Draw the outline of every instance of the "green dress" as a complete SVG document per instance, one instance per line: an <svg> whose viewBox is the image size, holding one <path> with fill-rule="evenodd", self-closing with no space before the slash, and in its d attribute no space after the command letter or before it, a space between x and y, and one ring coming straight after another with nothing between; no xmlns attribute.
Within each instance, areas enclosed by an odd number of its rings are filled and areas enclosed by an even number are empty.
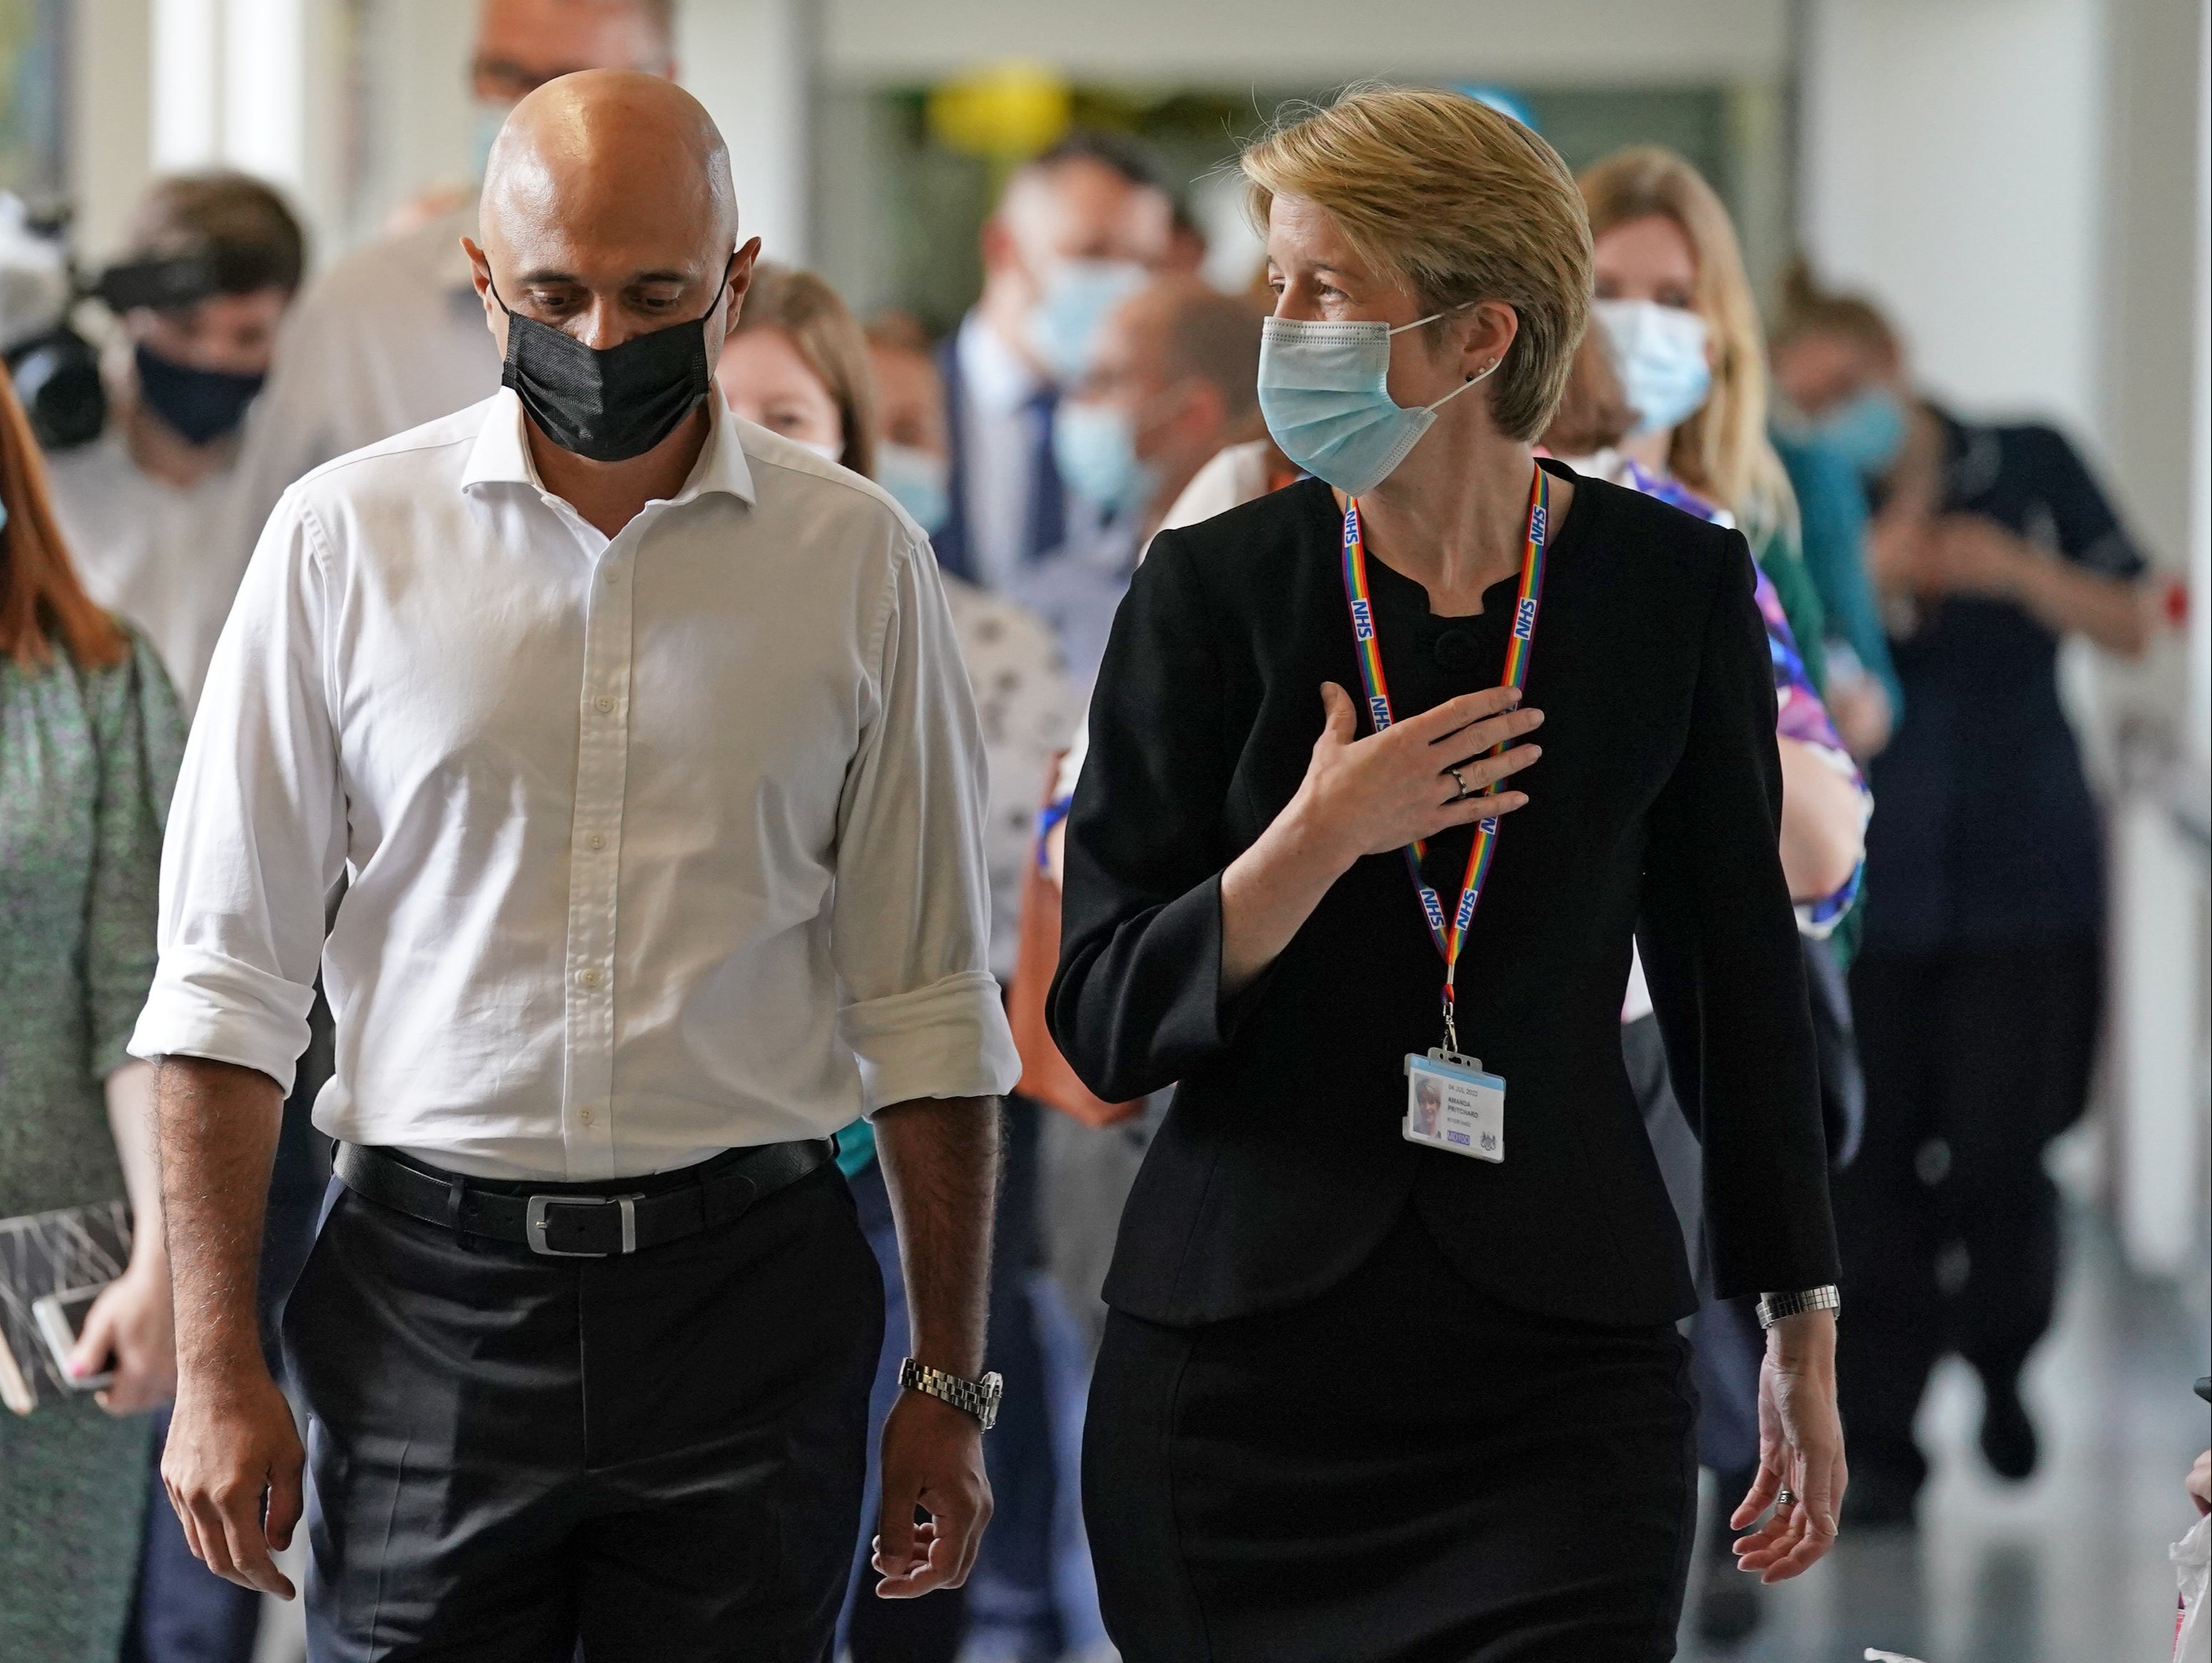
<svg viewBox="0 0 2212 1663"><path fill-rule="evenodd" d="M182 747L182 722L175 697L151 650L134 637L130 654L115 666L82 671L63 655L35 671L0 656L0 1217L120 1197L125 1187L106 1115L103 1079L118 1065L154 972L161 830ZM135 1578L148 1477L149 1423L144 1417L112 1419L88 1395L20 1417L0 1409L0 1658L52 1663L114 1663Z"/></svg>

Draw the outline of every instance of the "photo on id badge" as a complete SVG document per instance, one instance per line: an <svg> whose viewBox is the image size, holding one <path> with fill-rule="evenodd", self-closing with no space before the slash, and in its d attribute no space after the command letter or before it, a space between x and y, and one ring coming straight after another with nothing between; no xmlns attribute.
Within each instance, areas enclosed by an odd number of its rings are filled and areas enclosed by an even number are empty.
<svg viewBox="0 0 2212 1663"><path fill-rule="evenodd" d="M1426 1056L1408 1056L1405 1061L1409 1089L1402 1134L1407 1141L1492 1162L1504 1162L1503 1116L1504 1083L1499 1077L1483 1071L1475 1059L1432 1053Z"/></svg>

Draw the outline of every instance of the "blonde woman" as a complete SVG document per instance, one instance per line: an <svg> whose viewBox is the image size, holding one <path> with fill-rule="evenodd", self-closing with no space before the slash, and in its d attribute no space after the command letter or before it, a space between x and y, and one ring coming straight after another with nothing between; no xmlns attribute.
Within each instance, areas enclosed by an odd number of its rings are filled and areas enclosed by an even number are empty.
<svg viewBox="0 0 2212 1663"><path fill-rule="evenodd" d="M1737 1511L1742 1564L1771 1581L1798 1574L1827 1551L1844 1473L1832 1388L1834 1258L1809 1017L1779 839L1771 677L1743 537L1534 455L1586 322L1590 252L1583 206L1559 158L1519 124L1455 93L1362 89L1263 138L1244 157L1276 302L1263 343L1259 400L1276 444L1313 477L1154 542L1117 622L1092 707L1091 747L1067 824L1063 959L1048 1005L1055 1038L1092 1091L1121 1102L1178 1083L1123 1217L1086 1431L1085 1508L1109 1628L1128 1663L1255 1656L1282 1663L1487 1656L1613 1663L1671 1656L1695 1506L1686 1349L1673 1326L1698 1303L1675 1222L1626 1077L1618 1023L1638 914L1650 984L1686 1096L1705 1126L1713 1262L1722 1291L1770 1296L1767 1434L1758 1480ZM1423 1079L1444 1084L1437 1132L1418 1111Z"/></svg>

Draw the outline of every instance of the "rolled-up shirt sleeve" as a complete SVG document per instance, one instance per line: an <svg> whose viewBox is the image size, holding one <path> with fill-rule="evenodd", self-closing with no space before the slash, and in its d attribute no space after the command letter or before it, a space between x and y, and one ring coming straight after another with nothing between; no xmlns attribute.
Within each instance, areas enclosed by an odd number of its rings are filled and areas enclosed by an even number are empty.
<svg viewBox="0 0 2212 1663"><path fill-rule="evenodd" d="M875 706L848 774L841 810L830 952L845 994L842 1029L861 1067L866 1110L915 1099L991 1096L1011 1089L1021 1071L997 983L988 971L989 889L983 844L988 780L981 736L942 585L927 545L912 544L892 564L878 635Z"/></svg>
<svg viewBox="0 0 2212 1663"><path fill-rule="evenodd" d="M345 817L325 667L325 599L329 550L296 491L283 497L262 535L219 641L193 724L168 822L161 862L158 969L129 1047L137 1056L191 1055L254 1068L289 1092L297 1059L308 1041L307 1017L324 938L324 897L343 868Z"/></svg>

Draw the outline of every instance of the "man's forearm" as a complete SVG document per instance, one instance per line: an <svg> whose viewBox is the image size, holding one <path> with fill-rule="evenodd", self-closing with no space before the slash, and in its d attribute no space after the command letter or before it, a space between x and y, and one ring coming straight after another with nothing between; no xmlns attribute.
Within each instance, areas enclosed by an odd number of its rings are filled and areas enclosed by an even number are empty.
<svg viewBox="0 0 2212 1663"><path fill-rule="evenodd" d="M254 1070L179 1055L161 1060L157 1089L164 1213L174 1294L179 1377L215 1379L241 1366L262 1367L255 1298L266 1198L283 1111L283 1099L273 1079Z"/></svg>
<svg viewBox="0 0 2212 1663"><path fill-rule="evenodd" d="M975 1378L982 1371L992 1231L1000 1161L1000 1123L996 1102L989 1099L920 1099L885 1108L874 1117L876 1140L897 1227L913 1332L913 1354L923 1363L964 1378Z"/></svg>

